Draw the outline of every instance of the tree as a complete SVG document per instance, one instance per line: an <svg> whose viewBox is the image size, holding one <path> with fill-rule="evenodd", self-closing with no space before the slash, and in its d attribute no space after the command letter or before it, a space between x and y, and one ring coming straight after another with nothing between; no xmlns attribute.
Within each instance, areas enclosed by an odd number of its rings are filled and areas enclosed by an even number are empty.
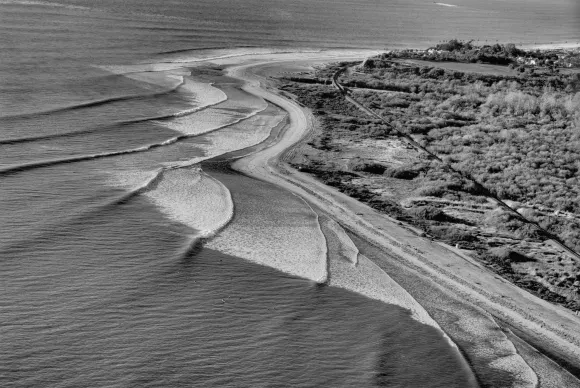
<svg viewBox="0 0 580 388"><path fill-rule="evenodd" d="M509 56L514 57L519 55L520 54L520 50L512 43L509 43L504 46L504 53Z"/></svg>
<svg viewBox="0 0 580 388"><path fill-rule="evenodd" d="M440 50L451 51L461 50L463 48L463 44L456 39L453 39L446 43L436 45L436 49Z"/></svg>

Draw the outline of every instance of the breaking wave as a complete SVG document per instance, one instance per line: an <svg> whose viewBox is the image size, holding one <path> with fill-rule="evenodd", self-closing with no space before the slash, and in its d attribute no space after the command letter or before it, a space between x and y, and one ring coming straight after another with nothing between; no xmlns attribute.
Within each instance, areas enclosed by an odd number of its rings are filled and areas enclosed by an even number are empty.
<svg viewBox="0 0 580 388"><path fill-rule="evenodd" d="M189 110L182 111L181 115L186 115L192 112L222 103L228 100L228 96L221 90L212 85L213 83L198 82L186 77L185 80L180 86L180 91L190 94L193 98L192 99L198 106ZM179 115L174 117L180 117Z"/></svg>
<svg viewBox="0 0 580 388"><path fill-rule="evenodd" d="M266 109L234 125L229 126L219 131L212 131L201 138L209 143L203 145L205 152L215 156L251 147L261 143L268 138L272 130L280 124L286 116L285 112L273 105L268 105Z"/></svg>
<svg viewBox="0 0 580 388"><path fill-rule="evenodd" d="M126 126L151 121L161 121L168 120L193 114L207 108L208 107L198 107L174 113L147 117L123 121L104 126L69 132L65 132L39 136L33 136L18 138L13 138L0 140L0 145L8 145L32 142L43 140L48 140L62 138L73 137L90 133L103 132L118 129L119 126Z"/></svg>
<svg viewBox="0 0 580 388"><path fill-rule="evenodd" d="M229 48L227 47L220 46L217 46L213 47L208 47L190 48L174 50L166 51L162 51L156 54L158 55L162 55L177 54L187 52L197 52L211 50L224 50ZM236 48L255 48L258 46L248 45L236 45Z"/></svg>
<svg viewBox="0 0 580 388"><path fill-rule="evenodd" d="M411 311L412 317L420 322L434 327L440 330L439 326L413 297L384 271L371 260L359 253L355 245L337 222L325 216L322 225L330 245L334 243L334 252L341 252L330 256L330 262L329 285L347 289L364 295L370 298L380 300L386 303L400 306ZM455 345L449 340L451 344Z"/></svg>
<svg viewBox="0 0 580 388"><path fill-rule="evenodd" d="M180 137L174 137L161 142L131 149L111 152L100 153L88 155L83 155L66 158L47 160L12 166L6 168L0 169L0 175L9 175L27 171L39 168L48 167L63 164L92 160L129 154L148 151L160 147L175 143L180 140Z"/></svg>
<svg viewBox="0 0 580 388"><path fill-rule="evenodd" d="M327 267L326 256L327 250L324 236L320 228L317 214L301 198L270 184L235 174L214 175L228 187L233 196L234 204L236 208L235 221L229 224L216 236L204 244L208 248L217 250L223 253L242 258L255 263L272 267L289 274L321 283L326 281Z"/></svg>
<svg viewBox="0 0 580 388"><path fill-rule="evenodd" d="M71 9L90 10L91 8L83 6L64 4L60 3L43 1L25 0L0 0L0 4L8 4L29 5L36 6L55 7Z"/></svg>
<svg viewBox="0 0 580 388"><path fill-rule="evenodd" d="M161 180L164 172L167 168L160 168L155 170L151 177L144 182L140 185L132 189L127 193L113 202L114 205L122 204L127 202L131 199L149 190Z"/></svg>
<svg viewBox="0 0 580 388"><path fill-rule="evenodd" d="M40 115L49 114L97 106L115 102L154 97L175 91L177 88L182 87L183 91L191 95L192 102L199 104L194 107L177 112L152 116L119 122L108 125L95 127L82 130L35 136L29 136L17 138L0 139L0 145L7 145L32 142L59 138L70 137L115 129L118 125L130 125L150 121L160 121L171 120L185 117L223 103L227 103L228 97L224 92L208 83L195 82L182 76L180 84L171 90L149 95L129 96L117 97L84 103L73 106L27 114L0 117L0 119L28 118ZM198 134L213 129L210 121L204 130L195 131ZM229 105L225 105L224 109L230 109ZM203 121L202 117L197 121Z"/></svg>
<svg viewBox="0 0 580 388"><path fill-rule="evenodd" d="M223 86L221 91L227 96L227 100L214 105L209 105L198 115L192 116L184 115L172 117L172 121L164 122L163 125L170 129L174 130L187 135L195 135L205 133L217 125L222 125L233 120L237 122L241 119L251 117L263 111L268 107L268 103L260 98L230 86Z"/></svg>
<svg viewBox="0 0 580 388"><path fill-rule="evenodd" d="M173 219L197 231L196 236L203 238L210 237L227 224L234 215L234 205L229 190L220 182L204 172L199 167L168 169L164 171L163 177L154 190L148 190L144 195L149 198Z"/></svg>
<svg viewBox="0 0 580 388"><path fill-rule="evenodd" d="M173 92L185 84L185 78L182 76L179 83L167 90L148 94L136 94L112 97L88 101L82 102L77 104L54 108L41 111L17 114L12 115L0 116L0 120L10 120L35 117L40 116L66 112L95 107L117 102L132 100L141 100L147 98L162 96Z"/></svg>
<svg viewBox="0 0 580 388"><path fill-rule="evenodd" d="M14 174L40 168L53 166L57 165L98 159L148 151L161 147L173 144L180 141L197 136L204 133L194 133L192 134L180 135L168 139L161 142L139 147L132 149L87 155L83 155L66 158L47 160L12 166L0 169L0 176ZM235 125L256 115L261 112L256 112L239 118L233 122L226 123L220 126L211 128L206 128L206 133L220 130ZM130 123L140 122L138 121L132 121Z"/></svg>

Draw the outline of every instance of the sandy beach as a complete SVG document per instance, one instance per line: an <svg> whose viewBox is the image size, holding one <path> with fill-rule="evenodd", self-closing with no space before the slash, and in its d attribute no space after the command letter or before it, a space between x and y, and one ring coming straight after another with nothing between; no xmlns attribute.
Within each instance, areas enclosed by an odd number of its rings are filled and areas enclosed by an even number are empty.
<svg viewBox="0 0 580 388"><path fill-rule="evenodd" d="M548 50L565 49L567 50L580 48L580 42L556 42L558 43L540 44L527 44L521 45L521 48L527 50L537 50L535 49L544 50Z"/></svg>
<svg viewBox="0 0 580 388"><path fill-rule="evenodd" d="M511 284L451 247L422 238L412 229L394 220L290 167L286 162L291 155L300 151L300 146L309 133L316 130L314 119L309 111L277 91L268 76L279 73L305 70L312 66L339 60L361 60L374 52L332 52L258 55L235 59L229 58L213 61L217 64L227 66L227 75L246 81L245 90L283 108L289 114L290 123L277 143L268 148L238 160L233 164L234 168L251 176L273 183L293 192L308 201L322 216L330 218L359 241L358 247L373 253L367 260L381 268L391 283L391 288L400 290L389 302L411 309L420 321L438 328L457 341L471 363L483 373L493 374L493 370L511 374L517 387L534 387L540 379L543 386L580 386L577 379L563 370L554 362L534 352L526 353L524 347L535 346L553 353L574 365L580 365L580 318L564 308L546 302ZM528 342L519 339L507 326L515 328L526 336Z"/></svg>

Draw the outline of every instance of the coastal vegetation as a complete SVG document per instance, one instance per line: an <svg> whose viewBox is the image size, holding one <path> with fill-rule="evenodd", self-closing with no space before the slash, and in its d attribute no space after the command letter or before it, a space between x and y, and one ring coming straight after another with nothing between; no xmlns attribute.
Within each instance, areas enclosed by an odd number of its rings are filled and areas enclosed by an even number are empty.
<svg viewBox="0 0 580 388"><path fill-rule="evenodd" d="M580 165L578 154L580 147L580 77L579 73L530 72L524 73L499 66L497 74L460 71L442 68L435 62L415 64L393 59L393 55L381 55L365 61L363 65L338 64L318 71L314 75L285 80L282 88L315 112L320 128L319 135L309 141L310 154L295 160L296 166L344 192L397 219L420 227L426 235L464 248L494 271L542 297L580 311L580 262L577 256L550 243L553 239L576 251L580 251ZM349 103L329 85L329 77L337 67L346 65L351 69L340 81L354 99L381 115L385 121L373 118ZM452 42L447 51L463 55L474 48L471 43ZM523 52L510 45L493 48L500 57L510 58ZM417 150L400 137L402 132L438 158ZM498 206L497 199L510 208Z"/></svg>
<svg viewBox="0 0 580 388"><path fill-rule="evenodd" d="M514 43L477 46L471 41L462 41L455 39L439 44L426 50L407 50L389 51L381 56L381 60L397 58L416 59L422 59L432 61L444 61L474 63L484 63L502 65L521 65L537 67L546 67L554 70L560 68L575 68L580 67L580 52L571 50L554 49L548 50L524 50L517 48Z"/></svg>

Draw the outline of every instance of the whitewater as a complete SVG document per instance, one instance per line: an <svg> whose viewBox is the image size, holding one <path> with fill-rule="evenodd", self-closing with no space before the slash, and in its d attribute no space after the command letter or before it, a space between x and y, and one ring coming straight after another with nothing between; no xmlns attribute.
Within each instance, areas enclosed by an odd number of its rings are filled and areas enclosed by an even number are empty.
<svg viewBox="0 0 580 388"><path fill-rule="evenodd" d="M273 78L340 60L358 61L387 47L419 47L452 37L529 41L529 24L542 33L542 42L576 39L577 23L566 3L519 6L510 0L495 18L499 24L512 26L508 34L486 22L495 6L469 0L453 8L416 0L385 5L362 0L354 13L350 2L224 1L169 2L103 0L21 1L0 1L2 41L0 112L0 282L3 292L0 313L0 385L10 387L47 386L200 386L464 387L483 385L512 387L575 386L575 379L555 370L507 331L498 316L516 323L521 310L506 311L502 304L472 290L459 279L403 243L411 238L380 216L286 165L287 156L315 124L308 110L277 92ZM434 262L452 263L453 257L433 248ZM545 307L546 314L560 316L559 310ZM426 253L425 242L413 240Z"/></svg>

